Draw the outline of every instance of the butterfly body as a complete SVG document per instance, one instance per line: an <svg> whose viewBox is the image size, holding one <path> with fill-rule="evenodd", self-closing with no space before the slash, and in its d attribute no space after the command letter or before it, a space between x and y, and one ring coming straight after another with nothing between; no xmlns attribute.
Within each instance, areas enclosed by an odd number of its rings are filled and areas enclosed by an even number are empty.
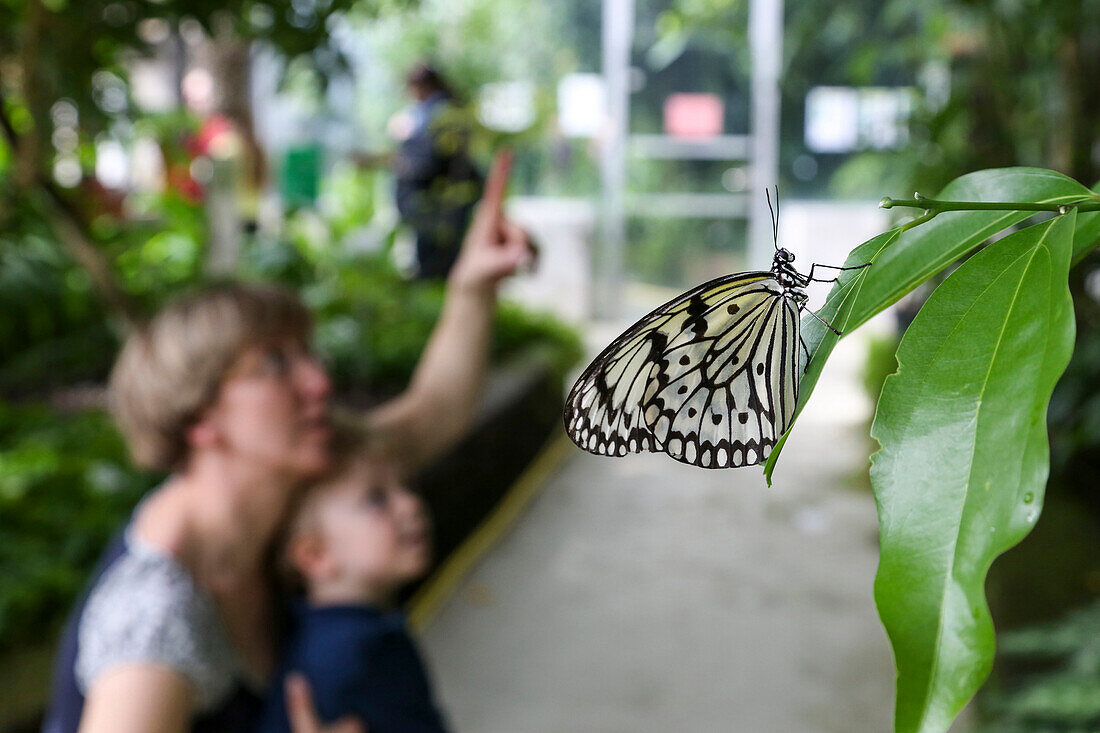
<svg viewBox="0 0 1100 733"><path fill-rule="evenodd" d="M678 461L705 468L727 468L762 463L791 422L797 403L799 368L799 314L807 299L804 287L813 279L795 270L791 252L777 247L771 270L727 275L705 283L655 309L612 342L581 375L568 397L564 415L567 432L578 446L595 454L621 456L631 452L662 451Z"/></svg>

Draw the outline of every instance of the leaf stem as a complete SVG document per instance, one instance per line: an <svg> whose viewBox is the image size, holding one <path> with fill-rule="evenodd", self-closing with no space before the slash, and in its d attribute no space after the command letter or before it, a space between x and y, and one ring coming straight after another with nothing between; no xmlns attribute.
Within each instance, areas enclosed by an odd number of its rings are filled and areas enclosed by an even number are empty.
<svg viewBox="0 0 1100 733"><path fill-rule="evenodd" d="M1076 202L1059 204L1030 202L990 202L968 201L945 201L928 198L917 192L912 199L896 199L885 196L879 203L880 208L908 207L919 208L933 214L946 211L1014 210L1021 211L1048 211L1064 214L1073 208L1080 212L1100 211L1100 200L1095 196ZM918 221L925 221L922 216Z"/></svg>
<svg viewBox="0 0 1100 733"><path fill-rule="evenodd" d="M900 231L903 232L927 222L936 216L940 212L937 210L927 210L921 215L907 222L900 227Z"/></svg>

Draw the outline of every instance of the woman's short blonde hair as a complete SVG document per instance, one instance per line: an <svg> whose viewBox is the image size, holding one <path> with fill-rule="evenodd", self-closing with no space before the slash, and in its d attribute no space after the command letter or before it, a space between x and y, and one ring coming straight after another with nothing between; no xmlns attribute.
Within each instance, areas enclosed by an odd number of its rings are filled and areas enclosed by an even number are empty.
<svg viewBox="0 0 1100 733"><path fill-rule="evenodd" d="M187 457L186 427L214 400L224 375L240 354L249 346L289 337L308 341L312 323L307 309L295 294L279 286L230 283L204 288L173 300L148 322L129 333L110 375L109 398L112 412L127 441L135 463L142 467L169 470L178 468Z"/></svg>

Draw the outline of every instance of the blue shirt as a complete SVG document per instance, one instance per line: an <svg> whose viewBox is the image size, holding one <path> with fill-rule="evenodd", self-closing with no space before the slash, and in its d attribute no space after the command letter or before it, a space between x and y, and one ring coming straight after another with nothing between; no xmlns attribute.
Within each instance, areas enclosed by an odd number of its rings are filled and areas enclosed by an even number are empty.
<svg viewBox="0 0 1100 733"><path fill-rule="evenodd" d="M316 707L322 720L330 723L348 714L354 715L367 725L370 733L445 733L446 729L442 716L435 704L424 664L406 627L404 614L400 612L385 613L369 607L356 605L312 607L302 605L296 608L282 663L266 699L259 729L260 733L287 733L290 729L285 707L284 682L287 673L294 671L304 674L311 686Z"/></svg>

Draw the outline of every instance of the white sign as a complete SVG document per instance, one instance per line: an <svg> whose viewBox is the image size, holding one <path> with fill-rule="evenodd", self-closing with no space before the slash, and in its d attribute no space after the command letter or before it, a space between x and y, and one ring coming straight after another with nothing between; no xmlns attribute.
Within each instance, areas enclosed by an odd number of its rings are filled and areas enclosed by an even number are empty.
<svg viewBox="0 0 1100 733"><path fill-rule="evenodd" d="M534 86L530 82L516 81L485 84L480 89L478 101L478 117L482 124L491 129L509 133L518 133L531 127L535 120Z"/></svg>
<svg viewBox="0 0 1100 733"><path fill-rule="evenodd" d="M860 90L860 130L859 138L863 146L875 149L884 149L897 148L908 141L908 121L912 107L913 93L912 88L868 88Z"/></svg>
<svg viewBox="0 0 1100 733"><path fill-rule="evenodd" d="M885 149L898 147L908 141L908 122L912 107L914 90L908 87L814 87L807 95L805 105L805 144L811 151L819 153L841 153L864 149Z"/></svg>
<svg viewBox="0 0 1100 733"><path fill-rule="evenodd" d="M577 73L564 76L560 81L558 87L558 125L562 134L568 137L595 137L606 124L607 117L606 106L606 87L602 76L594 73Z"/></svg>
<svg viewBox="0 0 1100 733"><path fill-rule="evenodd" d="M807 94L805 106L805 144L811 151L821 153L832 153L847 152L856 149L858 134L858 93L855 89L840 87L814 87Z"/></svg>

